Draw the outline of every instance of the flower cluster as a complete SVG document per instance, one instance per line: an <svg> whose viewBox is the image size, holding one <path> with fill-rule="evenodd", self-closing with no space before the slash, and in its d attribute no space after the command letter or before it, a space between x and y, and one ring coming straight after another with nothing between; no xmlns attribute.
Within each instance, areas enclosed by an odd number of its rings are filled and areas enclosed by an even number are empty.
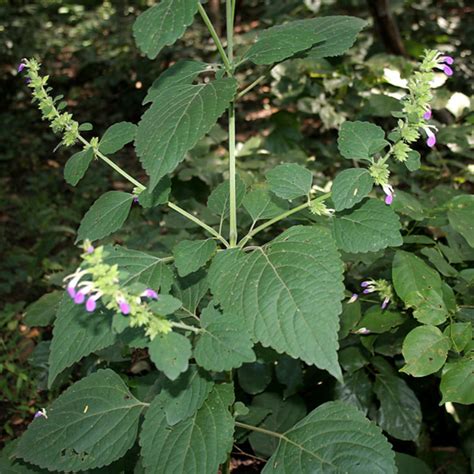
<svg viewBox="0 0 474 474"><path fill-rule="evenodd" d="M328 208L324 202L316 200L312 200L314 201L311 201L309 209L314 214L320 216L330 217L334 215L336 209Z"/></svg>
<svg viewBox="0 0 474 474"><path fill-rule="evenodd" d="M158 300L159 296L157 292L140 284L127 288L122 288L120 284L120 273L117 265L110 265L103 260L106 255L103 246L95 248L87 240L84 244L82 257L84 264L73 273L65 278L67 292L76 304L84 304L87 312L95 312L99 300L108 309L129 317L129 327L145 327L147 335L152 339L159 333L168 333L171 329L171 323L159 315L154 314L148 303L153 300Z"/></svg>
<svg viewBox="0 0 474 474"><path fill-rule="evenodd" d="M378 280L369 279L361 282L362 292L364 294L368 294L378 292L381 299L382 299L381 308L385 310L393 299L393 293L391 285L387 281L382 279ZM358 293L354 293L348 301L348 303L354 303L359 297Z"/></svg>

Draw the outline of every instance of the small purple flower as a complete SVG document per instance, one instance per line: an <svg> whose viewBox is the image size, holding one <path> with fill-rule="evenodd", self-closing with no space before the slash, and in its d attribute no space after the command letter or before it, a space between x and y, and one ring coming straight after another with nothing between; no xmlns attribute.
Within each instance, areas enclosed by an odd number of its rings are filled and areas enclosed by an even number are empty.
<svg viewBox="0 0 474 474"><path fill-rule="evenodd" d="M391 205L393 201L394 191L393 187L389 184L385 184L381 186L386 196L384 201L386 205Z"/></svg>
<svg viewBox="0 0 474 474"><path fill-rule="evenodd" d="M25 59L22 59L22 60L18 66L17 71L19 72L17 73L21 73L24 70L26 66Z"/></svg>
<svg viewBox="0 0 474 474"><path fill-rule="evenodd" d="M375 289L371 288L367 288L363 290L364 295L365 294L369 294L375 291Z"/></svg>
<svg viewBox="0 0 474 474"><path fill-rule="evenodd" d="M454 63L454 59L450 56L442 56L439 60L439 61L449 65L452 65Z"/></svg>
<svg viewBox="0 0 474 474"><path fill-rule="evenodd" d="M364 281L362 282L361 282L360 286L363 288L367 288L371 283L371 281Z"/></svg>
<svg viewBox="0 0 474 474"><path fill-rule="evenodd" d="M442 70L447 76L451 76L453 75L453 71L451 67L449 66L454 63L454 59L450 56L442 56L438 58L436 67L435 68Z"/></svg>
<svg viewBox="0 0 474 474"><path fill-rule="evenodd" d="M348 301L347 303L349 304L353 303L357 301L359 296L357 295L359 294L353 293L351 297Z"/></svg>
<svg viewBox="0 0 474 474"><path fill-rule="evenodd" d="M148 288L140 295L143 297L149 298L153 299L158 300L159 297L157 292L150 288Z"/></svg>
<svg viewBox="0 0 474 474"><path fill-rule="evenodd" d="M81 290L77 292L74 297L74 303L76 304L80 304L84 303L85 299L85 293Z"/></svg>
<svg viewBox="0 0 474 474"><path fill-rule="evenodd" d="M121 299L118 301L120 310L123 315L127 315L130 314L131 309L129 304L127 303L125 299Z"/></svg>
<svg viewBox="0 0 474 474"><path fill-rule="evenodd" d="M97 292L97 293L91 296L87 299L85 307L87 312L94 312L97 306L97 301L102 295L102 293L101 292Z"/></svg>
<svg viewBox="0 0 474 474"><path fill-rule="evenodd" d="M94 250L95 250L93 245L91 245L86 249L86 253L90 254L94 252Z"/></svg>
<svg viewBox="0 0 474 474"><path fill-rule="evenodd" d="M384 310L386 309L390 302L390 300L387 296L383 301L381 305L381 309Z"/></svg>
<svg viewBox="0 0 474 474"><path fill-rule="evenodd" d="M134 204L138 204L139 203L139 199L138 196L134 196L133 201Z"/></svg>
<svg viewBox="0 0 474 474"><path fill-rule="evenodd" d="M428 120L430 120L432 115L432 113L431 109L429 109L424 113L423 118L423 119Z"/></svg>
<svg viewBox="0 0 474 474"><path fill-rule="evenodd" d="M34 416L34 419L41 417L44 417L46 419L48 418L45 407L44 409L43 407L42 409L37 411Z"/></svg>
<svg viewBox="0 0 474 474"><path fill-rule="evenodd" d="M427 135L427 140L426 142L429 147L432 148L436 145L436 136L429 128L425 128L425 131Z"/></svg>
<svg viewBox="0 0 474 474"><path fill-rule="evenodd" d="M67 287L67 291L69 295L72 299L74 299L76 295L75 287L70 285L73 282L70 282Z"/></svg>

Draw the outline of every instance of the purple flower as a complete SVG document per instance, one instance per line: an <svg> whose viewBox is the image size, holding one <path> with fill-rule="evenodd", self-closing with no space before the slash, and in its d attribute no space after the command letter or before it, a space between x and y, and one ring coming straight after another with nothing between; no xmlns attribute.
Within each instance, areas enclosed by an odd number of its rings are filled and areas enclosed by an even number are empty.
<svg viewBox="0 0 474 474"><path fill-rule="evenodd" d="M17 73L21 73L24 70L26 66L25 59L22 59L22 60L18 66L17 71L19 72Z"/></svg>
<svg viewBox="0 0 474 474"><path fill-rule="evenodd" d="M41 417L44 417L46 420L48 417L46 413L46 409L45 408L41 408L43 409L37 411L34 416L34 419Z"/></svg>
<svg viewBox="0 0 474 474"><path fill-rule="evenodd" d="M436 145L436 136L429 128L425 128L425 129L427 136L427 140L426 142L429 147L432 148Z"/></svg>
<svg viewBox="0 0 474 474"><path fill-rule="evenodd" d="M158 300L159 297L157 292L152 289L148 288L140 295L143 297L145 297L153 299Z"/></svg>
<svg viewBox="0 0 474 474"><path fill-rule="evenodd" d="M355 302L355 300L356 302L359 296L357 295L359 294L353 293L351 297L348 301L347 303L350 304Z"/></svg>
<svg viewBox="0 0 474 474"><path fill-rule="evenodd" d="M384 201L386 205L391 205L393 201L394 191L393 187L389 184L385 184L381 186L386 196Z"/></svg>
<svg viewBox="0 0 474 474"><path fill-rule="evenodd" d="M442 56L437 59L437 65L434 67L441 70L448 76L452 76L453 75L453 71L451 67L448 65L452 65L454 63L454 59L450 56Z"/></svg>
<svg viewBox="0 0 474 474"><path fill-rule="evenodd" d="M95 246L91 245L86 249L86 253L90 254L94 252L94 247Z"/></svg>
<svg viewBox="0 0 474 474"><path fill-rule="evenodd" d="M86 311L89 312L94 312L97 306L97 301L102 295L102 293L101 292L97 292L97 293L89 297L86 302Z"/></svg>
<svg viewBox="0 0 474 474"><path fill-rule="evenodd" d="M139 200L138 196L134 196L133 201L133 203L138 204L139 202Z"/></svg>
<svg viewBox="0 0 474 474"><path fill-rule="evenodd" d="M74 297L74 303L76 304L80 304L84 303L85 299L85 293L81 290L77 292Z"/></svg>
<svg viewBox="0 0 474 474"><path fill-rule="evenodd" d="M67 291L69 295L72 299L74 299L76 295L76 292L74 286L71 286L72 282L70 282L67 287Z"/></svg>
<svg viewBox="0 0 474 474"><path fill-rule="evenodd" d="M364 281L359 285L363 288L367 288L371 283L371 281Z"/></svg>
<svg viewBox="0 0 474 474"><path fill-rule="evenodd" d="M365 294L369 294L375 291L375 289L371 288L367 288L363 290L364 295Z"/></svg>
<svg viewBox="0 0 474 474"><path fill-rule="evenodd" d="M450 56L442 56L439 60L440 62L444 62L445 64L452 65L454 63L454 59Z"/></svg>
<svg viewBox="0 0 474 474"><path fill-rule="evenodd" d="M129 304L127 303L125 299L121 299L118 301L120 310L123 315L127 315L130 314L131 309Z"/></svg>
<svg viewBox="0 0 474 474"><path fill-rule="evenodd" d="M390 300L387 296L383 301L381 305L382 310L386 309L390 302Z"/></svg>
<svg viewBox="0 0 474 474"><path fill-rule="evenodd" d="M430 120L432 115L432 113L431 109L429 109L424 113L423 118L423 119L428 120Z"/></svg>

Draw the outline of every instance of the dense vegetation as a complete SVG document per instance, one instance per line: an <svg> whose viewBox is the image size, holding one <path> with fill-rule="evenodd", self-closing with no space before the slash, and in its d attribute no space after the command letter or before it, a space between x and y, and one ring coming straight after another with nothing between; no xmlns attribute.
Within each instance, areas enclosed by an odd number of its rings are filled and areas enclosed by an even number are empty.
<svg viewBox="0 0 474 474"><path fill-rule="evenodd" d="M327 473L336 467L353 472L472 472L474 464L474 347L471 334L474 321L474 201L472 197L474 121L471 105L474 37L468 2L390 2L394 18L381 16L380 1L228 1L236 7L233 51L219 54L199 13L184 35L161 41L148 36L149 1L0 2L1 76L1 180L0 289L1 293L0 420L3 426L0 472L48 472L43 469L101 472L214 472L231 468L239 472L295 472L293 456L301 456L303 466ZM317 29L336 32L326 37L305 37L303 23L293 30L261 30L290 21L315 18ZM226 38L226 2L208 2L204 6L220 37ZM205 109L193 109L189 129L176 119L180 103L192 102L198 86ZM68 286L76 306L64 292L66 283L85 278L74 271L80 266L89 270L87 307L72 285ZM119 411L116 417L97 415L88 400L93 390ZM344 438L329 438L324 425L342 422L353 447L345 447ZM86 415L104 428L89 432L87 447L66 435L84 436ZM300 312L315 319L305 328L287 326ZM57 98L51 106L47 89L39 86L45 74ZM336 22L316 23L329 15L345 15L339 30ZM64 419L70 408L78 426L74 432ZM47 120L40 122L38 108L31 105L31 91ZM47 449L33 442L40 435L52 445ZM234 98L236 114L222 115ZM103 164L111 156L120 173ZM236 150L232 149L234 118L236 122ZM182 16L193 1L182 1ZM374 448L368 464L364 449ZM47 127L52 121L59 138ZM192 449L205 453L193 459ZM55 438L58 428L64 445Z"/></svg>

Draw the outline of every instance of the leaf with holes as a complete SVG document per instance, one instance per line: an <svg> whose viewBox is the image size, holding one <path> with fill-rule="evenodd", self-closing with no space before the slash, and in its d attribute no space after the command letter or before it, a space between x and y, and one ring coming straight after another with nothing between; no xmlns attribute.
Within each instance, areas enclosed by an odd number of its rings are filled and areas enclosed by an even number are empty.
<svg viewBox="0 0 474 474"><path fill-rule="evenodd" d="M209 259L213 256L217 249L216 241L212 239L207 239L205 240L184 240L178 243L173 249L173 255L175 259L175 265L180 276L183 277L198 270L206 264Z"/></svg>
<svg viewBox="0 0 474 474"><path fill-rule="evenodd" d="M120 458L134 445L137 434L140 415L145 405L133 397L121 377L109 369L98 371L74 384L55 400L47 410L47 418L39 417L34 420L20 439L15 454L19 458L46 469L64 472L73 472L97 468L107 465Z"/></svg>
<svg viewBox="0 0 474 474"><path fill-rule="evenodd" d="M105 154L112 154L122 149L127 144L131 142L135 139L137 128L135 124L128 122L120 122L111 126L107 129L99 143L99 151Z"/></svg>
<svg viewBox="0 0 474 474"><path fill-rule="evenodd" d="M373 179L367 170L359 168L352 168L340 172L335 178L332 189L332 199L334 203L336 211L339 211L350 208L364 199L372 190L374 183Z"/></svg>
<svg viewBox="0 0 474 474"><path fill-rule="evenodd" d="M385 139L385 133L382 128L369 122L362 122L358 121L354 122L346 121L341 126L339 131L338 146L339 150L343 157L347 159L366 160L370 161L370 158L390 144Z"/></svg>
<svg viewBox="0 0 474 474"><path fill-rule="evenodd" d="M353 407L340 402L327 402L317 408L284 434L280 439L277 450L268 462L262 472L266 474L294 474L295 466L299 466L299 472L317 472L322 474L340 472L348 472L355 474L396 474L397 470L395 465L394 454L390 445L377 426L365 418L363 414Z"/></svg>
<svg viewBox="0 0 474 474"><path fill-rule="evenodd" d="M135 144L137 154L150 178L149 189L153 190L163 176L172 172L184 158L187 151L194 147L198 141L208 132L227 108L235 95L237 84L233 78L226 78L199 85L180 84L168 88L156 97L151 106L144 114L139 124Z"/></svg>
<svg viewBox="0 0 474 474"><path fill-rule="evenodd" d="M65 165L64 172L64 177L66 182L75 187L84 176L90 165L94 157L94 151L92 147L88 147L87 149L79 151L69 158Z"/></svg>
<svg viewBox="0 0 474 474"><path fill-rule="evenodd" d="M299 197L308 195L311 189L313 177L311 172L305 168L297 164L289 163L277 166L268 172L267 171L266 177L270 190L281 198L291 200Z"/></svg>
<svg viewBox="0 0 474 474"><path fill-rule="evenodd" d="M342 309L340 301L344 296L344 287L342 283L342 263L329 230L317 227L294 226L264 247L245 253L239 250L227 250L219 253L214 259L209 272L210 289L225 312L236 318L243 318L254 340L306 362L327 370L337 378L342 378L337 358L337 334L339 326L338 316Z"/></svg>
<svg viewBox="0 0 474 474"><path fill-rule="evenodd" d="M155 59L163 47L171 45L184 34L186 27L192 23L198 8L198 2L194 0L164 0L141 13L136 20L133 26L133 34L138 48L151 59Z"/></svg>

